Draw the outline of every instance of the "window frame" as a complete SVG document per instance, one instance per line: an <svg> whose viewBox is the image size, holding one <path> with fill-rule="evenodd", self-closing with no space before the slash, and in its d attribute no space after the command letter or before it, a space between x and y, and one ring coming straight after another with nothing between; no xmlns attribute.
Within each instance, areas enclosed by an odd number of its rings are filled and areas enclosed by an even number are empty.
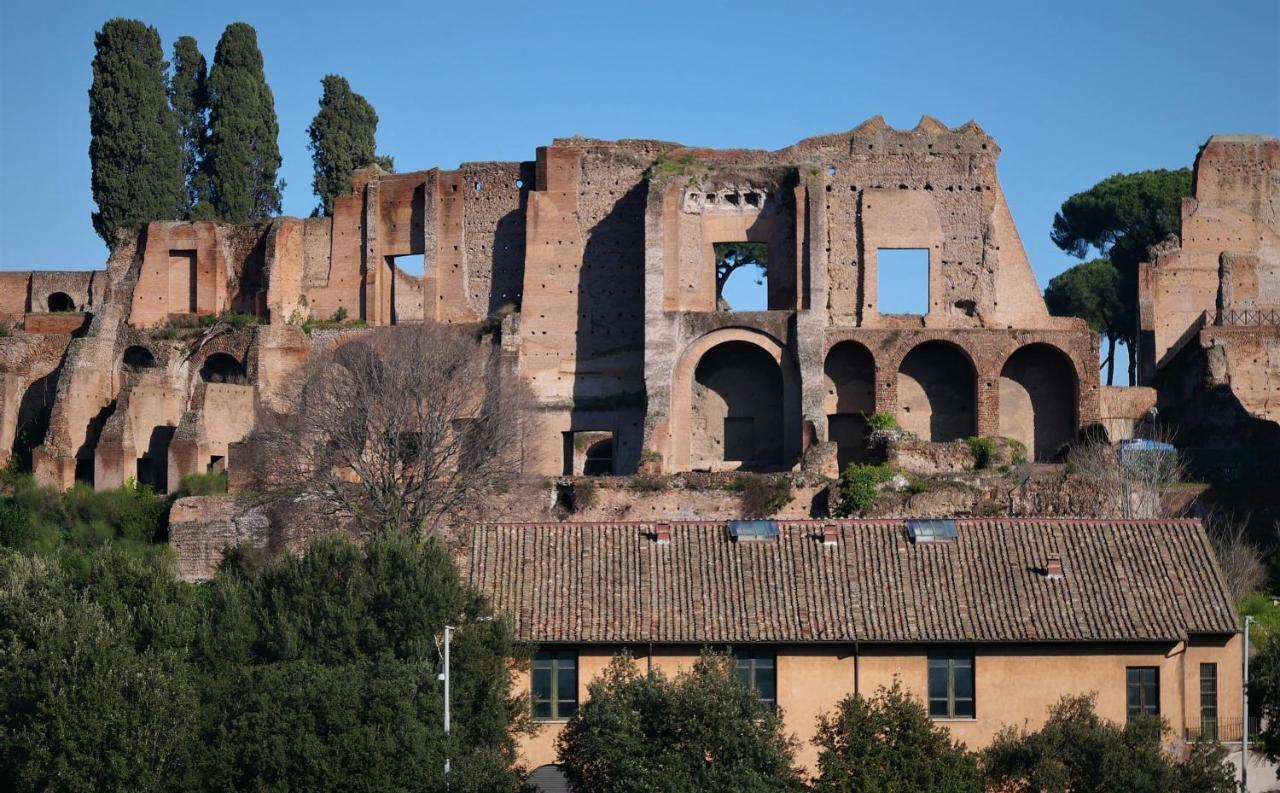
<svg viewBox="0 0 1280 793"><path fill-rule="evenodd" d="M930 719L936 721L973 721L977 719L976 700L976 653L972 647L938 647L929 649L926 655L926 704ZM931 674L934 669L946 669L946 690L944 696L936 696L932 685ZM956 695L956 685L957 675L966 671L969 679L970 697L960 697ZM969 703L969 713L960 713L956 703ZM945 713L935 712L935 706L937 702L945 703Z"/></svg>
<svg viewBox="0 0 1280 793"><path fill-rule="evenodd" d="M746 647L729 648L734 661L734 670L740 682L755 692L760 699L774 709L778 707L777 698L777 653L774 647L766 647L746 646ZM762 673L771 676L773 697L767 697L761 693L759 682Z"/></svg>
<svg viewBox="0 0 1280 793"><path fill-rule="evenodd" d="M1126 722L1130 723L1139 718L1160 716L1160 680L1159 667L1151 666L1126 666ZM1150 673L1151 679L1149 683L1142 679L1144 673ZM1137 692L1137 703L1133 696Z"/></svg>
<svg viewBox="0 0 1280 793"><path fill-rule="evenodd" d="M530 671L531 716L535 722L561 722L568 721L578 712L579 704L579 653L575 648L548 648L535 651ZM572 686L571 697L563 696L559 689L561 671L572 671ZM548 676L546 697L541 697L538 688L538 677L540 672L545 672ZM538 711L539 705L546 703L546 714L540 715Z"/></svg>
<svg viewBox="0 0 1280 793"><path fill-rule="evenodd" d="M1219 723L1218 718L1218 677L1217 662L1199 664L1200 700L1200 732L1202 737L1217 739ZM1207 696L1212 701L1206 705Z"/></svg>

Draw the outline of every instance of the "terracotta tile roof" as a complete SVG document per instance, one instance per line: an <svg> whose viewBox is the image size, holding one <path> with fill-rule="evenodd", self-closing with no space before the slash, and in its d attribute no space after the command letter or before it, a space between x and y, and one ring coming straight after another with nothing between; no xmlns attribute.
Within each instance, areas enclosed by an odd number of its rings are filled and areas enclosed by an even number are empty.
<svg viewBox="0 0 1280 793"><path fill-rule="evenodd" d="M515 621L520 637L530 641L588 643L633 642L688 643L748 642L1085 641L1174 640L1196 633L1230 633L1240 630L1236 611L1202 526L1193 520L1137 521L1034 519L958 520L959 538L951 543L912 544L902 520L830 521L781 521L777 541L733 542L724 522L671 522L671 544L653 542L654 523L566 523L481 525L473 527L464 567L470 580ZM1061 557L1064 577L1049 580L1042 571L1051 556ZM838 543L823 546L822 531L827 524L837 527Z"/></svg>

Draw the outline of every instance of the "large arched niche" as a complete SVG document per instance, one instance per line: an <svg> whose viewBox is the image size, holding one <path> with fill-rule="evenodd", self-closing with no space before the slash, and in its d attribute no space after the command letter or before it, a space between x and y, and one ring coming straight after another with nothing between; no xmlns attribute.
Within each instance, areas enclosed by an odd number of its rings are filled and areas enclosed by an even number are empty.
<svg viewBox="0 0 1280 793"><path fill-rule="evenodd" d="M875 363L871 352L862 344L851 341L842 341L833 346L824 361L824 412L827 422L827 440L837 444L839 466L842 470L848 463L864 461L867 457L866 441L867 429L867 417L875 410Z"/></svg>
<svg viewBox="0 0 1280 793"><path fill-rule="evenodd" d="M791 469L800 455L800 397L799 378L794 359L774 337L758 331L742 328L725 328L710 333L689 344L676 366L673 377L668 428L670 447L668 466L670 471L756 469Z"/></svg>
<svg viewBox="0 0 1280 793"><path fill-rule="evenodd" d="M903 428L930 442L942 442L965 438L976 434L976 375L974 367L966 353L955 345L940 341L927 341L913 348L903 359L898 369L897 384L897 420Z"/></svg>
<svg viewBox="0 0 1280 793"><path fill-rule="evenodd" d="M1074 437L1078 420L1078 379L1074 363L1064 352L1048 344L1034 343L1020 348L1010 355L1001 370L999 394L999 427L1001 436L1016 439L1026 446L1029 459L1041 462L1052 462L1060 448Z"/></svg>

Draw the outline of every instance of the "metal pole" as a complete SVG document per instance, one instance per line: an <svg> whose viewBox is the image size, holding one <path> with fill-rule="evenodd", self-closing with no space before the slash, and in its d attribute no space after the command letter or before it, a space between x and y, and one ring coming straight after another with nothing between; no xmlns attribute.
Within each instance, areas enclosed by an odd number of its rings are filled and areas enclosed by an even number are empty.
<svg viewBox="0 0 1280 793"><path fill-rule="evenodd" d="M449 738L451 729L450 708L450 644L453 627L445 625L444 630L444 649L443 668L444 694L443 725L446 747L446 756L444 768L444 772L447 776L450 771L450 760L448 756Z"/></svg>
<svg viewBox="0 0 1280 793"><path fill-rule="evenodd" d="M1243 708L1243 719L1241 757L1241 789L1247 792L1248 788L1247 778L1249 711L1248 691L1249 675L1249 657L1250 637L1249 630L1254 617L1246 615L1244 619L1243 664L1243 682L1242 686Z"/></svg>

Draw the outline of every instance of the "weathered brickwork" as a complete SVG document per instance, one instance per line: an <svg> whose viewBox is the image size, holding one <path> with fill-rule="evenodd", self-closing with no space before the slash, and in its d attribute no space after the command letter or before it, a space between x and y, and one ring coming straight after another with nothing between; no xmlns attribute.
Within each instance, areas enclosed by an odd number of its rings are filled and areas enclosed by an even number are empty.
<svg viewBox="0 0 1280 793"><path fill-rule="evenodd" d="M361 168L328 218L280 218L260 225L154 222L117 246L104 273L1 275L0 318L60 341L65 354L54 364L13 344L6 405L39 380L57 394L32 460L39 479L65 488L78 478L106 485L137 477L172 489L184 474L226 467L234 476L236 445L251 431L254 407L274 400L328 332L310 326L343 318L372 324L501 322L503 353L532 386L540 419L527 470L536 474L712 470L806 470L827 475L864 452L869 414L886 412L925 442L948 442L978 434L1015 438L1038 460L1051 460L1082 426L1104 419L1122 429L1150 405L1099 396L1097 339L1080 320L1049 317L996 176L997 145L976 123L952 129L926 116L913 130L893 130L877 117L848 132L811 138L777 151L695 149L658 141L558 138L524 162L484 162L397 174ZM881 311L882 251L918 248L927 260L927 301L918 315ZM759 251L761 310L734 311L726 295L723 248L745 243ZM13 450L18 410L4 411L6 450ZM256 319L246 327L213 323L230 312ZM1231 295L1253 294L1250 280L1232 275Z"/></svg>

